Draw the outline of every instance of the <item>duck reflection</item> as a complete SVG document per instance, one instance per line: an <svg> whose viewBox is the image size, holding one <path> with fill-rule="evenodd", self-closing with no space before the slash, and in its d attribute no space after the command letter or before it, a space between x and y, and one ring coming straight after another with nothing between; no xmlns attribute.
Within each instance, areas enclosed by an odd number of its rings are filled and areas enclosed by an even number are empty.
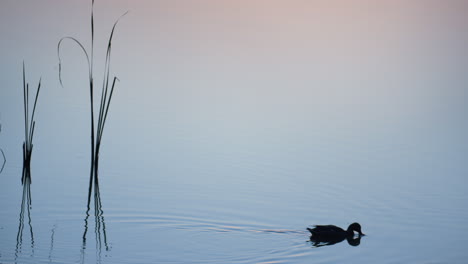
<svg viewBox="0 0 468 264"><path fill-rule="evenodd" d="M31 193L30 184L31 186L31 177L30 173L29 168L23 168L23 176L22 180L23 190L22 198L21 207L19 218L19 224L17 236L17 240L15 254L15 261L22 252L22 246L23 232L25 224L24 225L24 220L25 212L27 215L27 223L28 223L31 240L30 245L33 256L34 252L34 236L32 224L31 213L32 204Z"/></svg>
<svg viewBox="0 0 468 264"><path fill-rule="evenodd" d="M312 235L310 238L310 243L311 241L313 247L329 246L332 245L339 243L345 240L346 239L349 245L354 246L358 246L359 244L360 246L361 236L357 235L359 236L342 238L320 239L314 238Z"/></svg>
<svg viewBox="0 0 468 264"><path fill-rule="evenodd" d="M89 190L94 189L94 214L95 224L94 228L96 240L96 245L97 263L101 263L101 254L103 246L105 251L109 251L110 249L107 239L106 228L105 221L103 213L101 200L99 186L99 180L95 174L94 181L90 181L90 185ZM88 199L87 209L86 213L83 236L82 236L81 259L81 263L85 263L85 254L89 224L90 211L91 211L90 199Z"/></svg>

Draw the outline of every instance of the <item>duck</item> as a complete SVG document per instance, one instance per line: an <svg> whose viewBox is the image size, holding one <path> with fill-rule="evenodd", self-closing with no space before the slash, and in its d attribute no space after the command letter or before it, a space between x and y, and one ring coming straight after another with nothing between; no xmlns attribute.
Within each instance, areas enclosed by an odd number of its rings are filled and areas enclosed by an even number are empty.
<svg viewBox="0 0 468 264"><path fill-rule="evenodd" d="M322 245L330 245L338 243L346 239L350 245L355 246L359 245L361 237L366 235L362 232L360 223L353 223L345 230L334 225L315 225L314 228L306 228L311 234L311 241L313 241L315 246ZM354 232L358 232L358 237L354 239Z"/></svg>

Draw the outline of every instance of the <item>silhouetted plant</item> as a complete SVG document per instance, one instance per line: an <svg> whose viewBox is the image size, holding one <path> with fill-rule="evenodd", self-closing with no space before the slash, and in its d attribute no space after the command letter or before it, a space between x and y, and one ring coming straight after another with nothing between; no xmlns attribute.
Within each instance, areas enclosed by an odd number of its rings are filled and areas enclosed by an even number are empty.
<svg viewBox="0 0 468 264"><path fill-rule="evenodd" d="M89 52L80 41L72 37L63 37L58 43L57 50L59 62L59 77L61 85L63 86L61 75L62 69L62 65L60 53L61 46L64 40L70 40L79 46L86 58L88 66L88 76L90 96L91 129L91 156L90 183L88 193L88 211L89 208L93 184L98 185L98 165L100 148L104 129L115 85L119 79L115 76L111 79L110 76L110 63L113 37L116 26L119 21L126 13L116 20L112 28L108 42L105 61L103 81L101 89L101 95L98 114L97 118L95 117L94 98L94 14L94 0L92 0L91 17L91 43ZM97 120L97 124L95 124L96 118Z"/></svg>
<svg viewBox="0 0 468 264"><path fill-rule="evenodd" d="M26 81L25 66L23 61L23 84L24 106L25 130L25 140L23 144L23 163L22 184L24 184L27 178L31 182L30 166L33 147L33 139L35 127L35 122L34 118L36 107L41 86L41 80L39 80L38 88L37 89L33 106L32 111L30 117L29 102L29 85Z"/></svg>

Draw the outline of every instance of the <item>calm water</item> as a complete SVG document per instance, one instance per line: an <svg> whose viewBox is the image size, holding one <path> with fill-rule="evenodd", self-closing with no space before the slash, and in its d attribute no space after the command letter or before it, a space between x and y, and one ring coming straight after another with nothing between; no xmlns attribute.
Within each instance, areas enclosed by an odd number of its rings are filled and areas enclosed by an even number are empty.
<svg viewBox="0 0 468 264"><path fill-rule="evenodd" d="M15 140L2 141L8 162L0 178L0 263L314 263L463 263L468 255L465 249L468 241L466 175L466 142L456 137L436 138L441 131L420 135L417 130L391 131L395 137L390 141L382 130L380 134L306 130L310 133L288 135L279 129L273 130L219 133L205 128L209 135L196 134L171 120L163 124L138 122L120 119L117 110L111 121L103 149L100 172L100 183L102 210L96 217L94 207L86 217L86 201L88 182L88 143L86 135L73 135L73 141L50 135L45 126L38 126L32 165L31 206L21 211L23 190L20 181L22 168L21 137L10 136ZM357 247L350 246L346 241L332 246L313 248L305 228L313 224L336 224L344 227L355 221L360 222L366 235ZM84 131L86 117L55 124L56 131L69 127ZM128 131L139 131L139 136L132 139ZM47 118L44 110L37 120ZM120 128L126 121L130 128Z"/></svg>
<svg viewBox="0 0 468 264"><path fill-rule="evenodd" d="M132 10L120 23L115 35L112 68L121 81L115 92L103 138L100 163L100 206L87 209L90 157L88 88L85 63L79 50L68 43L64 48L63 88L59 86L56 49L58 40L67 35L75 36L89 45L89 4L84 1L2 1L0 8L0 68L0 145L8 160L0 177L0 263L384 263L465 263L468 258L468 182L467 53L466 4L419 1L382 1L377 5L361 1L340 4L327 1L183 1L96 1L96 69L103 69L105 41L114 20L127 10ZM21 62L24 58L31 87L43 76L43 85L37 109L31 168L30 205L22 185L23 106ZM345 228L353 222L360 222L365 235L358 246L351 246L345 241L331 246L314 247L305 228L317 224L334 224Z"/></svg>

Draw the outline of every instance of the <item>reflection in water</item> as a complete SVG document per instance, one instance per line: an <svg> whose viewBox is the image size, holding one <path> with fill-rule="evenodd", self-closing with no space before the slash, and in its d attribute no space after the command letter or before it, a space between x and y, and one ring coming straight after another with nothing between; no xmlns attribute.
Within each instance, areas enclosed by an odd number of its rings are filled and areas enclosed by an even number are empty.
<svg viewBox="0 0 468 264"><path fill-rule="evenodd" d="M22 198L21 209L19 219L19 225L18 229L15 256L15 262L19 255L22 251L22 241L24 225L24 215L27 211L28 222L31 239L31 243L30 244L32 252L32 255L34 255L34 236L33 232L31 216L30 212L32 203L31 196L31 192L30 187L31 183L30 170L24 167L23 172L23 179L24 177L23 186L23 193Z"/></svg>
<svg viewBox="0 0 468 264"><path fill-rule="evenodd" d="M6 163L6 158L4 153L2 149L0 147L0 151L2 156L2 160L1 165L2 163L0 170L0 174L1 174L3 170ZM1 123L0 126L0 132L1 134L2 127Z"/></svg>
<svg viewBox="0 0 468 264"><path fill-rule="evenodd" d="M338 237L325 239L321 238L314 238L312 235L310 238L310 243L311 241L313 247L317 247L335 245L333 244L339 243L346 239L349 245L353 246L357 246L360 245L361 237L359 234L358 236L348 237Z"/></svg>
<svg viewBox="0 0 468 264"><path fill-rule="evenodd" d="M52 254L54 246L54 237L55 233L56 225L54 225L51 231L52 235L51 233L51 243L49 253L48 260L49 258L49 263L52 263Z"/></svg>
<svg viewBox="0 0 468 264"><path fill-rule="evenodd" d="M3 159L1 168L0 169L0 174L1 174L3 170L6 163L6 158L4 153L2 149L0 149L0 151L2 155L2 159Z"/></svg>
<svg viewBox="0 0 468 264"><path fill-rule="evenodd" d="M96 248L96 255L97 263L101 263L101 255L103 244L105 251L110 251L110 248L107 240L106 229L102 207L100 195L98 178L95 175L94 180L94 208L95 226ZM88 200L86 215L84 220L85 224L82 238L81 257L81 263L85 263L85 256L86 244L88 229L88 222L90 214L90 205ZM92 182L90 182L90 191L92 188Z"/></svg>

